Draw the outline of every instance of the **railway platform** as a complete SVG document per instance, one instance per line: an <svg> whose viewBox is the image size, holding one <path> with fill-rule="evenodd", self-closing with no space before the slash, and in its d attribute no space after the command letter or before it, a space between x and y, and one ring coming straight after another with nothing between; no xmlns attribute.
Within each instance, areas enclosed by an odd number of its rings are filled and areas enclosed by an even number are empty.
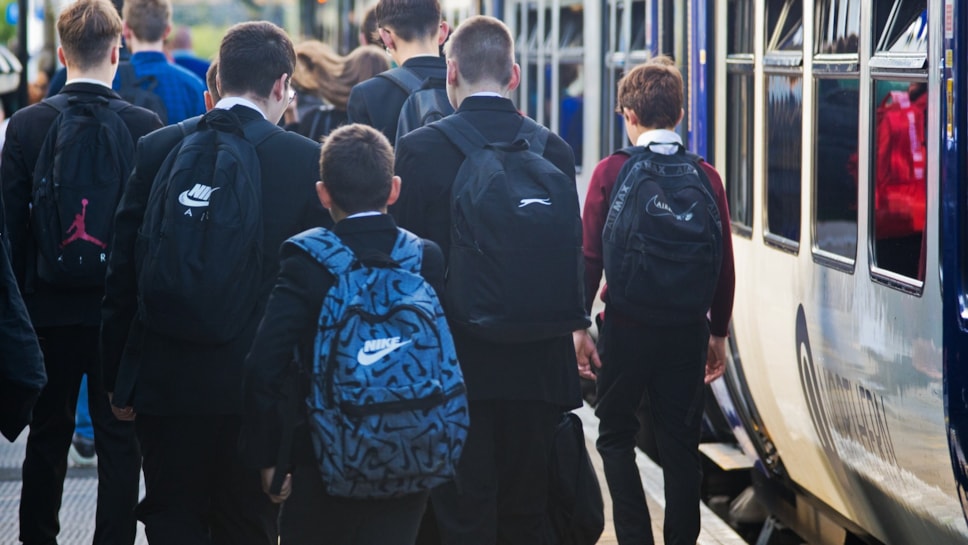
<svg viewBox="0 0 968 545"><path fill-rule="evenodd" d="M65 482L63 502L61 510L61 531L58 541L63 545L86 545L91 543L94 530L94 516L96 497L97 473L95 468L69 467ZM0 445L0 545L18 545L18 515L21 486L21 468L26 446L26 432L13 443L3 441ZM663 545L662 530L663 483L661 469L640 451L637 456L640 473L653 516L653 527L657 545ZM611 521L611 508L600 459L594 448L598 425L592 409L586 405L576 411L583 421L587 444L593 462L598 472L606 505L606 527L597 545L618 545ZM707 507L702 505L702 528L698 545L746 545L745 541ZM147 545L142 525L139 523L136 545Z"/></svg>

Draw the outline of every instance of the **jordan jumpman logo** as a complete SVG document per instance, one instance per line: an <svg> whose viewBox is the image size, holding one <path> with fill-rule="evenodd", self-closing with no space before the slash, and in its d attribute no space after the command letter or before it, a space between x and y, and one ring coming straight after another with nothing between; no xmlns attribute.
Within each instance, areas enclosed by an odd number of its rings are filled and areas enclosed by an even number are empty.
<svg viewBox="0 0 968 545"><path fill-rule="evenodd" d="M75 215L74 221L65 233L71 236L64 240L59 244L62 248L76 240L84 240L105 249L107 245L103 242L92 236L86 233L85 216L86 218L86 208L88 204L88 199L84 198L81 200L82 206L82 212Z"/></svg>

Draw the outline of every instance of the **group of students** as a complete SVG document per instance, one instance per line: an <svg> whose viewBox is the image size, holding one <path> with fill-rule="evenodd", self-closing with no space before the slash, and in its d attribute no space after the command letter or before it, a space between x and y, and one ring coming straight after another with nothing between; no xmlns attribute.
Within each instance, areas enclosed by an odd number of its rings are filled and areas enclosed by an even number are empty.
<svg viewBox="0 0 968 545"><path fill-rule="evenodd" d="M80 0L65 7L57 22L67 79L60 109L43 103L17 112L11 119L0 165L10 260L41 348L48 381L34 407L24 468L20 539L27 544L57 542L59 509L80 376L91 375L99 482L95 543L132 543L140 519L150 543L294 543L413 544L430 505L442 544L542 543L545 535L553 438L562 413L581 405L580 376L599 380L600 443L620 543L652 543L648 512L634 464L635 411L644 393L652 397L653 418L667 477L666 544L695 543L699 530L699 437L703 384L722 375L734 280L728 215L722 183L712 166L690 157L712 199L719 244L707 308L670 321L612 308L608 294L598 348L584 328L604 269L609 270L602 234L610 225L613 189L639 159L638 150L609 156L594 171L582 219L578 217L574 156L568 144L522 115L508 97L521 80L509 29L494 17L472 16L450 33L436 0L381 0L374 10L379 36L395 63L423 79L443 79L453 115L398 137L398 121L410 95L390 78L374 77L354 86L347 100L348 125L335 129L322 143L277 127L292 100L297 53L285 32L268 22L238 23L225 33L208 84L210 111L164 127L156 113L126 103L109 88L118 66L123 23L109 0ZM324 301L342 279L299 244L308 230L327 228L355 255L393 255L405 229L420 238L419 273L443 300L464 385L470 422L452 478L440 486L391 497L347 497L331 494L320 472L318 439L305 412L314 350ZM574 262L563 299L574 293L579 316L539 335L511 342L460 323L449 284L460 281L454 257L468 248L454 237L453 185L468 172L469 146L454 131L529 153L568 187L553 195L528 196L513 205L529 213L560 206L574 211L575 229L559 233ZM109 239L91 230L99 202L81 199L57 255L65 256L73 236L99 248L104 284L66 288L37 273L38 254L30 211L38 184L35 168L59 112L81 103L102 105L116 114L125 129L131 155L118 163L119 193ZM662 59L632 69L619 86L619 102L632 143L677 158L682 144L674 130L681 118L683 94L680 72ZM220 192L233 191L243 209L251 197L225 176L254 184L256 210L225 226L214 207ZM546 294L558 284L531 271L507 271L500 294ZM179 161L204 142L227 149L247 141L251 154L221 154L207 170L191 163L179 170ZM175 245L187 233L204 233L217 243L193 253ZM17 383L24 408L39 391L41 369ZM565 306L547 296L533 304L554 313ZM406 343L396 338L378 346L385 356ZM138 469L144 472L146 496L138 503ZM31 335L6 335L24 351ZM242 264L223 256L258 256ZM512 146L524 134L531 142Z"/></svg>

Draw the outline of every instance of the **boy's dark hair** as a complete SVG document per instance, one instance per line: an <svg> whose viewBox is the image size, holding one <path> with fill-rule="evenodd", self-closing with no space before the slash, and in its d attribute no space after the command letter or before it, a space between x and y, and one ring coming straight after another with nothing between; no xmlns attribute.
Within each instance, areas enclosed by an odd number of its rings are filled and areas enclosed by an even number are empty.
<svg viewBox="0 0 968 545"><path fill-rule="evenodd" d="M206 72L206 83L207 89L212 97L213 103L217 103L221 99L221 95L219 92L217 83L218 69L219 62L217 57L210 64Z"/></svg>
<svg viewBox="0 0 968 545"><path fill-rule="evenodd" d="M373 6L365 12L365 13L360 26L360 31L363 35L365 39L365 42L360 44L361 46L366 45L375 45L382 48L384 45L379 35L376 14L376 6Z"/></svg>
<svg viewBox="0 0 968 545"><path fill-rule="evenodd" d="M110 0L79 0L64 8L57 20L57 30L60 37L65 57L79 69L84 70L97 66L105 62L111 48L120 45L120 38L122 30L122 20Z"/></svg>
<svg viewBox="0 0 968 545"><path fill-rule="evenodd" d="M620 114L624 107L636 113L640 126L655 129L675 127L682 111L684 96L682 75L668 56L660 55L643 64L635 67L620 80L618 90L617 110Z"/></svg>
<svg viewBox="0 0 968 545"><path fill-rule="evenodd" d="M227 31L222 40L218 56L219 61L218 72L221 95L241 95L251 92L260 97L268 97L276 80L283 74L292 76L296 60L293 44L283 29L267 21L237 23Z"/></svg>
<svg viewBox="0 0 968 545"><path fill-rule="evenodd" d="M172 7L169 0L125 0L123 8L123 17L125 22L138 39L145 42L156 42L163 39L166 31L170 25L172 12Z"/></svg>
<svg viewBox="0 0 968 545"><path fill-rule="evenodd" d="M456 60L461 77L468 83L473 84L488 80L505 86L510 82L514 60L514 43L507 26L496 18L488 16L473 16L460 23L445 45L446 58Z"/></svg>
<svg viewBox="0 0 968 545"><path fill-rule="evenodd" d="M381 0L374 8L377 26L390 29L403 41L411 42L430 37L436 34L441 23L441 9L438 0Z"/></svg>
<svg viewBox="0 0 968 545"><path fill-rule="evenodd" d="M394 159L392 147L386 137L374 128L360 124L350 124L338 128L328 135L323 143L320 161L320 178L324 183L335 205L348 215L365 211L380 210L386 207L391 188Z"/></svg>

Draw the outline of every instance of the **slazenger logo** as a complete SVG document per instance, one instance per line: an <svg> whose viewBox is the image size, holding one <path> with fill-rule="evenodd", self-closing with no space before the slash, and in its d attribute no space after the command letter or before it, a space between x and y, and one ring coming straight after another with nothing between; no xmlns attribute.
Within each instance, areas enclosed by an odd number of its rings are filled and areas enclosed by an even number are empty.
<svg viewBox="0 0 968 545"><path fill-rule="evenodd" d="M214 188L201 184L196 184L192 189L184 191L179 195L178 200L180 204L190 207L205 207L209 206L209 201L211 194L220 188Z"/></svg>
<svg viewBox="0 0 968 545"><path fill-rule="evenodd" d="M547 206L551 206L552 204L550 198L529 198L525 199L521 199L519 205L519 209L529 205L534 204L539 204Z"/></svg>
<svg viewBox="0 0 968 545"><path fill-rule="evenodd" d="M389 337L391 338L373 339L365 341L364 346L358 351L357 360L360 365L367 366L372 365L382 358L395 350L412 342L411 340L401 342L400 337Z"/></svg>
<svg viewBox="0 0 968 545"><path fill-rule="evenodd" d="M699 204L695 202L689 208L689 209L682 213L677 213L666 203L658 200L658 195L654 195L651 200L647 203L646 208L647 213L654 216L671 216L680 221L688 221L692 219L693 215L692 210Z"/></svg>

